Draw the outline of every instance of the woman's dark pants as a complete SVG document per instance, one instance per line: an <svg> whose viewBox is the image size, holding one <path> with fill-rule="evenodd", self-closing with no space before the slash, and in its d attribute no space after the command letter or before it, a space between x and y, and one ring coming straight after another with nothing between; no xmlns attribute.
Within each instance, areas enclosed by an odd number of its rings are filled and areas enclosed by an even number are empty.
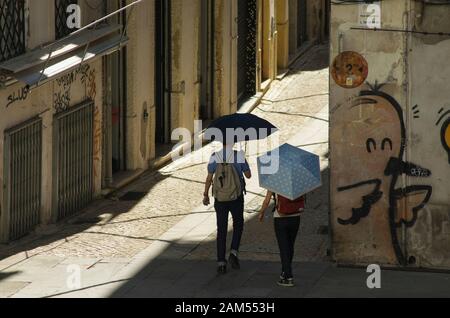
<svg viewBox="0 0 450 318"><path fill-rule="evenodd" d="M217 218L217 248L218 260L219 264L226 263L226 249L228 226L229 213L233 214L232 215L233 221L233 237L232 241L231 250L238 252L240 245L244 227L244 197L242 196L235 201L227 202L221 202L215 201L215 207Z"/></svg>
<svg viewBox="0 0 450 318"><path fill-rule="evenodd" d="M296 237L297 237L300 225L300 216L296 217L289 217L275 218L274 221L275 232L277 237L282 265L282 270L286 278L293 278L292 265L294 254Z"/></svg>

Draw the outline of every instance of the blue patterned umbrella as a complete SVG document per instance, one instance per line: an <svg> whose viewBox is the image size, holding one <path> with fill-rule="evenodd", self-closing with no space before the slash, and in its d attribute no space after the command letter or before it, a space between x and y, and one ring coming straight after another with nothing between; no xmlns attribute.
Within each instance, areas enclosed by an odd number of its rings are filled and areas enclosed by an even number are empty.
<svg viewBox="0 0 450 318"><path fill-rule="evenodd" d="M273 192L281 195L289 199L294 200L318 188L322 185L321 179L320 160L319 156L287 144L284 145L258 158L258 169L260 186Z"/></svg>

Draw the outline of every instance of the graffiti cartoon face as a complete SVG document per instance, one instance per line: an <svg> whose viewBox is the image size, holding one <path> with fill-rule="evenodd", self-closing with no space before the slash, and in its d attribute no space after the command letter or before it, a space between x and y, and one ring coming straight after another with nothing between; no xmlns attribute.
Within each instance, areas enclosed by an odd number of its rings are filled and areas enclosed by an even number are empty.
<svg viewBox="0 0 450 318"><path fill-rule="evenodd" d="M373 255L374 260L383 259L385 263L395 263L395 255L392 251L389 235L389 220L388 216L389 204L388 198L385 194L389 193L390 178L384 174L390 158L399 156L402 145L402 127L395 109L388 100L380 96L372 95L358 97L337 108L333 114L334 120L331 130L332 173L334 201L338 203L336 207L337 224L338 230L337 235L348 238L354 236L354 251L363 249Z"/></svg>
<svg viewBox="0 0 450 318"><path fill-rule="evenodd" d="M336 108L333 115L335 119L331 129L332 152L334 156L332 160L332 188L334 200L337 204L335 208L337 233L338 239L346 240L353 238L351 243L356 251L348 251L349 254L359 250L361 258L370 261L371 259L387 263L404 262L404 254L398 241L398 228L402 225L410 226L414 225L418 212L429 199L432 188L424 186L416 186L398 189L399 178L403 175L425 177L431 175L430 171L413 164L403 161L406 139L406 131L401 107L391 96L380 92L363 92L360 96Z"/></svg>

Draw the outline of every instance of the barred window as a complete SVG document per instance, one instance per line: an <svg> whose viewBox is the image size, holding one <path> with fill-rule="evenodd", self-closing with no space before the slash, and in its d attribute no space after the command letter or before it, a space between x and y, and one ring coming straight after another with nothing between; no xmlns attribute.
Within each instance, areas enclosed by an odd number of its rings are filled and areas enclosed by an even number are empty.
<svg viewBox="0 0 450 318"><path fill-rule="evenodd" d="M55 0L55 27L56 39L59 39L64 37L76 30L74 30L69 28L67 24L67 20L69 16L69 13L67 13L67 9L69 5L73 4L77 4L79 2L76 0Z"/></svg>
<svg viewBox="0 0 450 318"><path fill-rule="evenodd" d="M25 53L26 48L25 43L25 0L0 0L0 62L2 62Z"/></svg>

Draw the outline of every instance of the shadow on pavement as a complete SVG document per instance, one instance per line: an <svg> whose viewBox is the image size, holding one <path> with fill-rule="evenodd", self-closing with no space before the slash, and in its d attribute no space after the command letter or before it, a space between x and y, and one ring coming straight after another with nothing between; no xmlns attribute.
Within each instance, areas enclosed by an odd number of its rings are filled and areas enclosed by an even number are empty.
<svg viewBox="0 0 450 318"><path fill-rule="evenodd" d="M55 245L59 240L63 244L66 239L79 233L102 234L100 231L87 232L94 227L103 226L118 223L113 221L119 216L128 212L134 208L142 199L138 198L127 200L121 200L120 197L127 193L128 188L132 189L133 185L131 185L120 191L120 195L118 199L111 199L105 198L92 202L89 206L73 216L54 224L47 225L40 228L23 238L9 243L0 245L0 261L7 258L22 252L26 252L26 259L44 252L48 252L59 245L53 246L44 251L41 250L36 252L34 250L40 247L50 245ZM152 182L147 184L145 188L140 187L139 191L149 193L153 187L170 176L163 175L158 172L146 172L143 177L148 176L150 174L152 178ZM166 215L161 215L153 218L166 218ZM143 239L145 238L127 237L135 239ZM106 235L112 235L109 233L103 233Z"/></svg>
<svg viewBox="0 0 450 318"><path fill-rule="evenodd" d="M20 274L20 272L18 271L13 271L15 272L4 273L0 272L0 281L7 279L18 274Z"/></svg>
<svg viewBox="0 0 450 318"><path fill-rule="evenodd" d="M313 192L308 195L308 207L302 218L302 225L297 242L294 270L298 287L292 288L283 288L276 285L281 269L278 248L273 228L273 220L267 219L264 223L260 223L256 213L251 214L246 223L240 254L242 270L238 271L230 269L226 276L217 276L216 271L216 251L215 232L202 242L174 242L165 250L144 265L137 274L111 294L112 298L132 297L145 298L162 297L177 298L181 297L196 298L236 298L243 297L294 298L305 297L324 273L331 265L327 258L328 238L327 234L328 214L328 187L329 169L323 171L323 187ZM246 211L258 210L263 199L261 195L246 204ZM231 232L228 238L228 245L231 239Z"/></svg>
<svg viewBox="0 0 450 318"><path fill-rule="evenodd" d="M296 61L291 68L296 70L298 72L303 72L316 71L326 69L330 67L329 58L329 43L327 42L320 45L315 46L306 52L305 56ZM321 58L313 58L319 56Z"/></svg>
<svg viewBox="0 0 450 318"><path fill-rule="evenodd" d="M212 260L177 260L161 258L145 267L145 277L137 281L130 282L114 293L111 297L138 298L265 298L294 298L303 297L317 282L329 265L322 263L295 263L296 278L299 283L295 288L282 288L277 285L276 281L279 264L274 262L254 261L242 260L242 269L238 271L230 270L226 275L218 276L215 270L216 263Z"/></svg>

